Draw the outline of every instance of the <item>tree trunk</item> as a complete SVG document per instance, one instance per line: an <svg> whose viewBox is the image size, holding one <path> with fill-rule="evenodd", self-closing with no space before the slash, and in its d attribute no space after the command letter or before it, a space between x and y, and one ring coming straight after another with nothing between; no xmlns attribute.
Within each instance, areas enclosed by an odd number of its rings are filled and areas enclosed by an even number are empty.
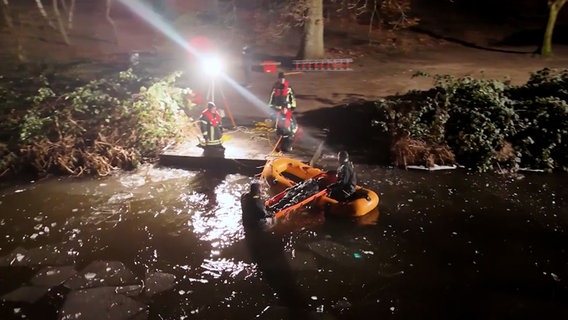
<svg viewBox="0 0 568 320"><path fill-rule="evenodd" d="M553 32L557 19L558 13L566 2L568 0L548 0L549 11L549 15L547 24L541 48L541 52L540 52L542 56L550 56L552 52L552 40Z"/></svg>
<svg viewBox="0 0 568 320"><path fill-rule="evenodd" d="M60 0L53 0L52 2L54 14L55 14L57 23L59 28L59 30L64 40L65 44L70 45L70 41L65 27L63 21L61 17L60 11L58 5L58 1Z"/></svg>
<svg viewBox="0 0 568 320"><path fill-rule="evenodd" d="M47 12L46 12L42 2L41 0L36 0L36 4L41 14L44 18L50 27L55 30L57 29L47 14Z"/></svg>
<svg viewBox="0 0 568 320"><path fill-rule="evenodd" d="M316 59L323 58L325 54L324 47L324 31L323 8L323 0L306 0L308 3L308 7L307 18L304 27L304 31L299 54L299 58L304 59Z"/></svg>
<svg viewBox="0 0 568 320"><path fill-rule="evenodd" d="M117 31L115 23L111 16L111 11L113 3L113 0L106 0L105 18L111 26L113 30L114 39L114 43L119 44L118 32Z"/></svg>
<svg viewBox="0 0 568 320"><path fill-rule="evenodd" d="M13 19L11 14L9 0L0 0L2 4L2 10L8 29L13 33L16 40L17 45L16 50L17 57L19 62L22 63L28 62L25 50L22 43L22 36L19 25L18 27L14 21L15 20L19 20L19 15L17 11L14 15L16 19Z"/></svg>

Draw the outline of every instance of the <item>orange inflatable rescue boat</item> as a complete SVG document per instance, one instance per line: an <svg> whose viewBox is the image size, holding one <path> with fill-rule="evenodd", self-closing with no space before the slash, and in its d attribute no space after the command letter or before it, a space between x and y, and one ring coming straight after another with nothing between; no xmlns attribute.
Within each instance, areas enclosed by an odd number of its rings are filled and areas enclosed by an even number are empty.
<svg viewBox="0 0 568 320"><path fill-rule="evenodd" d="M316 188L311 190L308 197L301 199L297 199L289 204L280 205L275 212L276 217L282 216L290 211L309 204L314 205L324 210L325 213L338 216L353 217L357 217L362 216L370 212L378 206L379 198L377 194L371 190L358 185L354 194L343 203L329 197L324 187L334 182L336 178L334 173L329 173L318 168L310 166L303 162L291 158L281 157L268 161L264 167L261 176L269 185L272 192L276 194L273 198L269 199L266 204L269 208L275 205L286 196L287 192L294 191L295 187L308 187L313 188L315 183ZM311 182L311 186L307 185Z"/></svg>

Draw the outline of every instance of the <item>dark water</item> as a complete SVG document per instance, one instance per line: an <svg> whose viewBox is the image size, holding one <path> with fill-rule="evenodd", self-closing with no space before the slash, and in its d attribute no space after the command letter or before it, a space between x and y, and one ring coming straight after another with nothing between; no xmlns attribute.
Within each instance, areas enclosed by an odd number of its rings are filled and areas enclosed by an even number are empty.
<svg viewBox="0 0 568 320"><path fill-rule="evenodd" d="M147 168L137 173L107 179L46 181L2 189L0 197L0 319L353 319L362 317L408 319L492 319L549 317L564 318L568 316L568 275L567 236L568 224L566 175L530 174L513 177L452 171L427 172L357 166L360 182L378 193L381 199L378 211L360 219L332 219L310 214L298 214L269 233L245 233L240 223L241 216L239 198L254 178L247 175L189 171L161 168ZM148 291L151 274L159 274L170 280L154 291ZM56 281L38 280L40 274L54 274L53 269L65 276ZM112 289L101 295L91 295L96 287ZM126 294L116 288L129 286Z"/></svg>

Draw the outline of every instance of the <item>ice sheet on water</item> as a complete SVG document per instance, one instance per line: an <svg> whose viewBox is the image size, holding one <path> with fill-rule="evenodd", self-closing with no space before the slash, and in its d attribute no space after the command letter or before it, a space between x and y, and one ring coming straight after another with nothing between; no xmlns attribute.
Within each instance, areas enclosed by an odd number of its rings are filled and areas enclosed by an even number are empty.
<svg viewBox="0 0 568 320"><path fill-rule="evenodd" d="M49 266L42 269L31 279L31 283L36 286L50 287L54 287L61 284L71 277L77 274L77 272L73 266L67 266L57 267Z"/></svg>
<svg viewBox="0 0 568 320"><path fill-rule="evenodd" d="M153 182L160 182L174 179L178 179L182 178L189 177L196 174L196 173L186 170L171 168L161 168L153 167L144 175L147 177Z"/></svg>
<svg viewBox="0 0 568 320"><path fill-rule="evenodd" d="M125 295L118 292L116 287L100 287L83 290L72 291L68 294L62 307L59 311L59 320L66 320L76 319L87 320L97 320L101 319L101 310L104 310L104 318L109 320L128 319L136 319L140 320L148 318L148 310L147 306Z"/></svg>
<svg viewBox="0 0 568 320"><path fill-rule="evenodd" d="M16 251L23 249L17 248L11 253L18 252L24 256L24 258L11 264L13 266L25 266L48 265L69 265L74 263L74 254L72 253L72 245L64 242L56 244L49 244L33 248L26 251ZM18 257L16 253L16 258ZM1 257L0 261L2 261Z"/></svg>
<svg viewBox="0 0 568 320"><path fill-rule="evenodd" d="M146 183L146 180L144 176L140 175L127 175L120 178L120 182L124 187L129 188L134 188L142 186Z"/></svg>
<svg viewBox="0 0 568 320"><path fill-rule="evenodd" d="M429 171L446 170L452 170L457 169L457 166L455 165L435 165L431 167L429 167L418 165L408 165L407 167L408 169L423 170Z"/></svg>
<svg viewBox="0 0 568 320"><path fill-rule="evenodd" d="M176 279L175 275L167 273L155 272L157 273L150 273L146 275L145 283L145 287L144 291L146 295L151 296L156 294L170 289L174 287Z"/></svg>
<svg viewBox="0 0 568 320"><path fill-rule="evenodd" d="M109 286L118 286L136 284L139 282L135 275L120 261L95 261L73 276L68 279L64 284L66 287L74 290L87 288Z"/></svg>
<svg viewBox="0 0 568 320"><path fill-rule="evenodd" d="M127 192L121 192L123 193L119 193L112 195L108 201L109 205L110 204L120 203L126 200L131 199L134 197L133 193Z"/></svg>
<svg viewBox="0 0 568 320"><path fill-rule="evenodd" d="M293 257L291 256L287 256L290 268L296 271L317 271L318 267L316 259L312 252L296 249Z"/></svg>
<svg viewBox="0 0 568 320"><path fill-rule="evenodd" d="M41 298L49 291L48 287L23 286L2 296L2 300L6 301L17 302L35 303Z"/></svg>
<svg viewBox="0 0 568 320"><path fill-rule="evenodd" d="M17 247L11 252L4 256L0 257L0 266L24 266L28 264L29 263L27 258L26 258L28 250L24 249L26 248Z"/></svg>
<svg viewBox="0 0 568 320"><path fill-rule="evenodd" d="M361 259L356 259L354 254L359 252L360 250L353 248L348 247L342 244L329 240L320 240L307 244L308 248L318 255L333 261L339 264L346 266L353 266L359 264L361 261Z"/></svg>

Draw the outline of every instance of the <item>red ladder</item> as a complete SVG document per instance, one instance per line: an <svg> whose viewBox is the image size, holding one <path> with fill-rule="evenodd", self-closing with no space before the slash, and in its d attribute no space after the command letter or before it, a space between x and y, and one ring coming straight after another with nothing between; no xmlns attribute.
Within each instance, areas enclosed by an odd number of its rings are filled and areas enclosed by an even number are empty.
<svg viewBox="0 0 568 320"><path fill-rule="evenodd" d="M351 65L354 59L348 58L344 59L327 59L305 60L293 60L294 68L295 71L352 71Z"/></svg>

